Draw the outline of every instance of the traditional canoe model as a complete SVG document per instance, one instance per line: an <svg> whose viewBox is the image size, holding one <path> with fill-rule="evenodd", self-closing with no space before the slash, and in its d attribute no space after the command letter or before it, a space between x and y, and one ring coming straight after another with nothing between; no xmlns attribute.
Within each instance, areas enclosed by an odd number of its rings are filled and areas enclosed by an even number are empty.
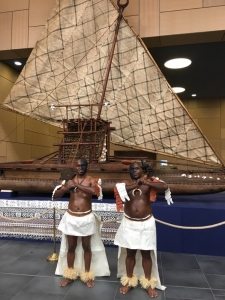
<svg viewBox="0 0 225 300"><path fill-rule="evenodd" d="M109 0L60 0L49 17L44 31L4 104L8 108L26 115L60 127L62 139L58 146L58 151L36 160L0 164L0 189L9 189L17 191L44 192L51 192L56 184L65 178L69 178L74 171L74 165L78 158L85 157L89 162L89 171L94 176L102 178L103 191L111 193L115 183L127 177L127 165L132 159L139 160L143 150L143 158L148 161L151 157L150 153L157 153L197 163L197 167L171 169L157 169L157 176L166 181L170 186L172 193L203 193L225 191L225 179L223 163L211 146L178 97L172 90L142 41L129 26L123 17L123 12L130 1L117 1L116 6ZM130 147L139 152L140 156L126 158L110 157L110 143Z"/></svg>

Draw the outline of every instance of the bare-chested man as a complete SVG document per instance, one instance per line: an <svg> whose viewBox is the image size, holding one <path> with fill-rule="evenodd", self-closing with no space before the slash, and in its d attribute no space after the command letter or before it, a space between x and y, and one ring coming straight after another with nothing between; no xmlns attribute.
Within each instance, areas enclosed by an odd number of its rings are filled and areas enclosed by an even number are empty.
<svg viewBox="0 0 225 300"><path fill-rule="evenodd" d="M138 277L142 287L147 290L149 297L157 297L156 287L160 289L166 288L161 285L158 272L156 252L156 235L155 220L152 214L151 201L155 201L155 191L164 191L168 188L166 183L158 180L149 178L148 176L144 175L141 164L135 162L130 165L129 170L131 181L126 183L117 183L115 190L115 195L117 202L117 210L124 210L124 216L115 237L114 243L119 246L118 277L121 277L121 284L120 293L125 294L129 291L130 288L137 286L138 282ZM138 260L137 251L141 256L141 264ZM152 199L151 191L154 191Z"/></svg>
<svg viewBox="0 0 225 300"><path fill-rule="evenodd" d="M97 223L96 218L92 210L92 195L99 195L100 189L95 179L87 175L88 162L84 159L80 159L77 163L76 174L72 179L68 181L54 192L54 198L62 197L65 193L69 192L70 194L69 202L67 211L63 216L58 228L62 233L62 238L59 259L56 271L56 275L63 275L64 278L60 281L60 286L64 287L71 283L79 276L82 281L86 283L87 287L94 287L94 276L108 276L110 275L108 263L105 252L104 246L101 240L99 231L97 228ZM92 266L92 256L95 255L94 263ZM97 247L99 253L95 254L94 250Z"/></svg>

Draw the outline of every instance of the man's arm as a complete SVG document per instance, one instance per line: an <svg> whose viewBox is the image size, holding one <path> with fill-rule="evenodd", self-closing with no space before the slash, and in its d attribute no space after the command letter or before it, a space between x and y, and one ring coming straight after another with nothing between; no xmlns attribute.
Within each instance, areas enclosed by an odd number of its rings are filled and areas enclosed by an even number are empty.
<svg viewBox="0 0 225 300"><path fill-rule="evenodd" d="M123 205L125 198L122 197L122 199L119 192L116 186L114 188L114 196L116 203L116 208L117 212L120 212L124 210Z"/></svg>
<svg viewBox="0 0 225 300"><path fill-rule="evenodd" d="M159 178L154 177L148 178L150 177L145 176L139 180L140 184L144 184L149 186L155 189L160 192L166 191L168 188L168 187L167 183L163 181L158 179Z"/></svg>
<svg viewBox="0 0 225 300"><path fill-rule="evenodd" d="M136 182L126 181L127 180L124 181L126 188L127 192L129 192L134 189L139 187L142 183L141 183L137 180Z"/></svg>
<svg viewBox="0 0 225 300"><path fill-rule="evenodd" d="M55 188L52 194L52 200L54 200L54 198L61 198L63 195L71 190L71 188L74 188L75 187L73 181L74 180L68 180L67 182L63 181L61 185L55 187Z"/></svg>
<svg viewBox="0 0 225 300"><path fill-rule="evenodd" d="M164 191L165 193L165 198L167 202L168 205L173 204L173 200L171 194L170 188L169 187L164 181L160 180L158 179L160 178L152 177L150 179L151 179L153 183L162 183L163 185L163 189L161 189L161 186L159 190L157 190L157 189L153 187L150 193L150 200L151 202L155 202L157 193L155 192L158 191ZM149 177L147 177L148 179L149 179Z"/></svg>
<svg viewBox="0 0 225 300"><path fill-rule="evenodd" d="M94 195L99 196L99 190L98 185L95 179L91 177L88 177L89 182L89 186L87 186L80 184L74 184L74 188L77 188L82 191L91 195Z"/></svg>

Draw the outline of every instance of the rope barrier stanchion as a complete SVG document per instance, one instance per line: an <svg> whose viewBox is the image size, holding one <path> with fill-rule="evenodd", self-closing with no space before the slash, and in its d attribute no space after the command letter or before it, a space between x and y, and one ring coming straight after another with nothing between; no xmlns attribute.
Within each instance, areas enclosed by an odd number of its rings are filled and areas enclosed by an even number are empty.
<svg viewBox="0 0 225 300"><path fill-rule="evenodd" d="M56 209L54 204L53 207L53 242L54 244L53 253L47 257L47 260L51 262L56 261L58 261L58 254L56 252ZM52 196L51 199L53 203L54 199L55 192L65 184L65 179L61 184L56 186L53 191L52 194Z"/></svg>
<svg viewBox="0 0 225 300"><path fill-rule="evenodd" d="M56 219L55 221L56 217L55 212L56 208L55 210L55 205L53 205L53 253L47 257L47 261L58 261L59 257L57 253L56 252ZM55 193L58 189L62 187L63 184L65 184L65 182L62 182L62 184L56 186L53 191L52 194L52 202L54 201L54 197Z"/></svg>
<svg viewBox="0 0 225 300"><path fill-rule="evenodd" d="M54 261L58 261L58 255L56 251L56 210L54 206L53 209L53 253L47 257L47 261L53 262Z"/></svg>

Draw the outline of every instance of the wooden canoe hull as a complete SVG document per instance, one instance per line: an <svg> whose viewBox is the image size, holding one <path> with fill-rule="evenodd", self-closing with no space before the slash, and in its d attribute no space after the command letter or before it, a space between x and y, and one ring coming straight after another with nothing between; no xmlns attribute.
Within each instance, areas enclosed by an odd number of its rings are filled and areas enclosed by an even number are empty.
<svg viewBox="0 0 225 300"><path fill-rule="evenodd" d="M20 168L18 165L17 168L7 168L1 170L0 183L0 190L10 190L20 192L51 193L56 185L60 184L62 180L71 178L74 173L74 168L55 168L52 166L48 168L43 168L31 169L30 166L27 168ZM225 191L225 174L220 172L216 173L203 173L193 172L186 175L180 171L174 171L167 173L160 172L159 177L168 184L173 194L193 194L212 193ZM96 178L102 178L102 183L103 193L112 194L115 184L124 180L129 179L129 175L127 169L125 168L118 170L114 164L114 168L91 167L88 173Z"/></svg>

